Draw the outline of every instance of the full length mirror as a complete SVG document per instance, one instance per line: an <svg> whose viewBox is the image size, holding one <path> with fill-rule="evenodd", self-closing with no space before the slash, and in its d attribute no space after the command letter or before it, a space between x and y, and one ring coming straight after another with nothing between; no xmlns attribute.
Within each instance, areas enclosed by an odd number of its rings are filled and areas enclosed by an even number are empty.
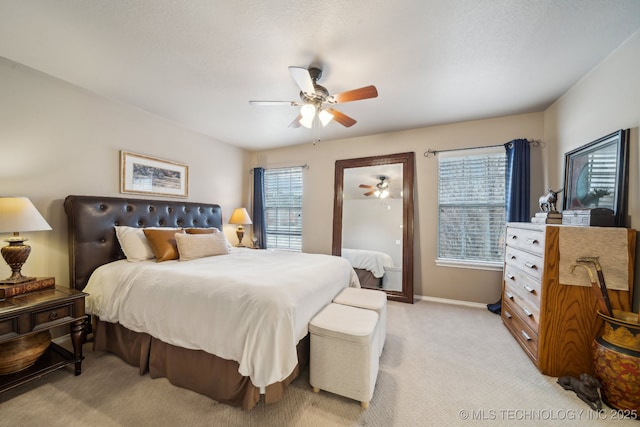
<svg viewBox="0 0 640 427"><path fill-rule="evenodd" d="M386 291L389 299L413 303L413 190L415 154L411 152L388 155L342 160L336 161L335 172L334 213L332 255L342 256L349 260L357 273L362 287L380 289Z"/></svg>

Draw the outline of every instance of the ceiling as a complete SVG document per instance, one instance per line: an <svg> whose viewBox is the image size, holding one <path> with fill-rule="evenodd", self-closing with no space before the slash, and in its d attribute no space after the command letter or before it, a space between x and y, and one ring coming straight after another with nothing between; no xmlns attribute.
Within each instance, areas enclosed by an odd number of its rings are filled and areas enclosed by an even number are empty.
<svg viewBox="0 0 640 427"><path fill-rule="evenodd" d="M0 55L113 100L134 106L225 143L253 150L361 136L449 123L543 110L640 28L640 0L326 0L314 2L294 0L21 0L0 0ZM290 65L306 67L313 62L324 65L320 83L333 94L372 84L378 88L379 97L339 105L339 110L359 121L348 129L334 122L321 129L288 128L298 113L297 106L261 107L249 105L249 100L299 100L299 89L287 70Z"/></svg>

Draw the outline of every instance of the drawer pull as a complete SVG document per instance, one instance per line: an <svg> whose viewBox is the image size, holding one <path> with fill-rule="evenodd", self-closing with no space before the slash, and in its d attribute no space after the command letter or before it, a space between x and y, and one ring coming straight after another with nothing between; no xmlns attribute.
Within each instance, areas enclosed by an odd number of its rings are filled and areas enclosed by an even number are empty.
<svg viewBox="0 0 640 427"><path fill-rule="evenodd" d="M508 299L513 300L513 296L510 292L506 291L505 290L505 295Z"/></svg>
<svg viewBox="0 0 640 427"><path fill-rule="evenodd" d="M537 269L537 267L534 263L530 262L526 262L525 265L528 268L533 269Z"/></svg>
<svg viewBox="0 0 640 427"><path fill-rule="evenodd" d="M513 240L517 240L517 235L513 234L511 234L510 233L509 238Z"/></svg>
<svg viewBox="0 0 640 427"><path fill-rule="evenodd" d="M513 274L509 273L508 274L507 272L506 277L511 280L515 280L515 276Z"/></svg>
<svg viewBox="0 0 640 427"><path fill-rule="evenodd" d="M528 238L527 241L528 244L532 245L536 245L540 242L537 239L533 238Z"/></svg>
<svg viewBox="0 0 640 427"><path fill-rule="evenodd" d="M509 312L505 310L504 312L505 316L507 319L511 319L512 317L512 316Z"/></svg>
<svg viewBox="0 0 640 427"><path fill-rule="evenodd" d="M526 291L530 293L535 293L535 290L529 286L527 285L525 285L523 286Z"/></svg>
<svg viewBox="0 0 640 427"><path fill-rule="evenodd" d="M51 312L49 315L49 320L53 320L57 319L58 315L58 313L56 312Z"/></svg>
<svg viewBox="0 0 640 427"><path fill-rule="evenodd" d="M522 311L524 312L527 317L531 317L534 315L525 307L521 307Z"/></svg>
<svg viewBox="0 0 640 427"><path fill-rule="evenodd" d="M521 330L521 334L526 341L531 341L531 339L529 335L523 330Z"/></svg>

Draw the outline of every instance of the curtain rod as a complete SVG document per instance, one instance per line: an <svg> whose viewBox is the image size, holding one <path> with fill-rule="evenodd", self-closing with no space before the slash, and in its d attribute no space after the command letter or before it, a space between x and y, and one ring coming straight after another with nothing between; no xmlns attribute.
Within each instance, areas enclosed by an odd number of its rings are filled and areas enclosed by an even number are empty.
<svg viewBox="0 0 640 427"><path fill-rule="evenodd" d="M490 145L471 147L440 150L435 150L429 149L424 152L424 157L428 157L427 158L436 156L438 153L445 152L460 151L464 150L477 149L490 148L499 147L507 144L496 144L494 145ZM528 140L529 146L537 147L543 145L542 141L536 140ZM506 143L509 144L511 143Z"/></svg>
<svg viewBox="0 0 640 427"><path fill-rule="evenodd" d="M309 169L309 165L305 163L306 164L300 165L286 166L275 168L268 168L271 169L285 169L294 168L298 167L304 169ZM251 174L253 174L253 169L255 168L253 168L248 172ZM257 166L255 167L260 167L258 166Z"/></svg>

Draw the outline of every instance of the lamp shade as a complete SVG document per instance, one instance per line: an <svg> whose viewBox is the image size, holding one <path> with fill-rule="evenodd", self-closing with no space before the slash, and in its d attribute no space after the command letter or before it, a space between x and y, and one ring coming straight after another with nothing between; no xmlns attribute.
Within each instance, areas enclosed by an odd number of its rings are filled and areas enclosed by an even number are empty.
<svg viewBox="0 0 640 427"><path fill-rule="evenodd" d="M25 197L0 197L0 233L8 233L51 230L51 227L41 215L29 199Z"/></svg>
<svg viewBox="0 0 640 427"><path fill-rule="evenodd" d="M248 224L252 224L251 218L250 217L246 209L244 208L236 208L233 212L230 218L229 223L232 224L241 224L239 225Z"/></svg>

